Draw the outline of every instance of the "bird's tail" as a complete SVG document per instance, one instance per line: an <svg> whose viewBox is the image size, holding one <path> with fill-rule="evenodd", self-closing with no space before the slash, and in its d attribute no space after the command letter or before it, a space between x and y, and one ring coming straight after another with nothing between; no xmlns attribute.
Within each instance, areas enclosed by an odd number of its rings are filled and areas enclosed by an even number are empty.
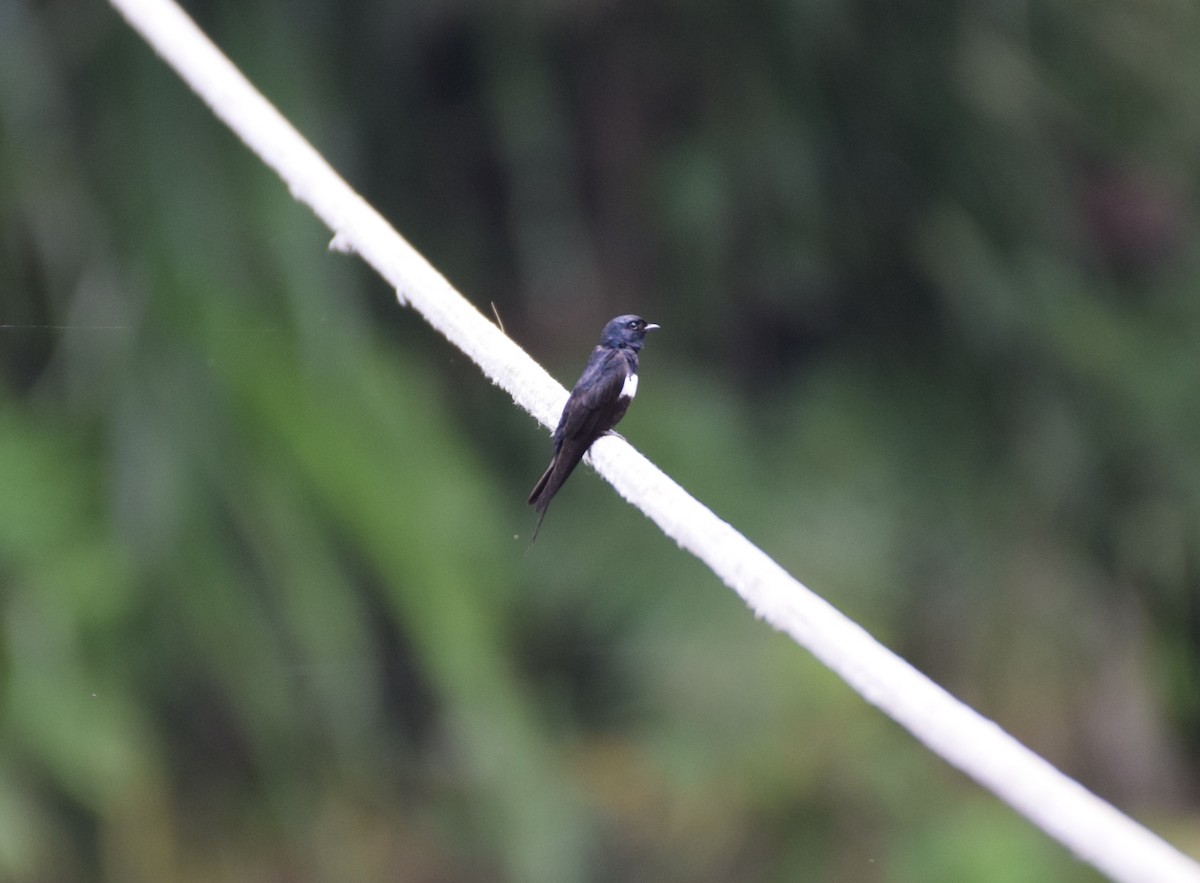
<svg viewBox="0 0 1200 883"><path fill-rule="evenodd" d="M553 496L553 492L547 496L544 493L546 489L557 462L557 457L555 457L541 476L530 493L528 500L529 504L534 506L540 512L544 514L545 509L549 502L549 498ZM544 503L541 499L546 496Z"/></svg>
<svg viewBox="0 0 1200 883"><path fill-rule="evenodd" d="M581 460L582 456L566 459L560 454L556 454L547 468L530 493L528 501L540 516L534 531L531 543L536 537L551 501Z"/></svg>
<svg viewBox="0 0 1200 883"><path fill-rule="evenodd" d="M550 502L557 488L561 486L561 481L557 482L555 487L551 488L550 483L558 462L557 454L551 461L548 467L536 483L529 496L528 503L534 507L539 516L530 540L531 544L535 541L546 514Z"/></svg>
<svg viewBox="0 0 1200 883"><path fill-rule="evenodd" d="M528 498L528 503L534 506L539 516L530 540L531 544L535 541L543 521L553 493L546 494L547 487L557 462L557 457L555 457L535 485Z"/></svg>
<svg viewBox="0 0 1200 883"><path fill-rule="evenodd" d="M530 546L536 540L546 514L546 509L542 509L539 515L530 540Z"/></svg>

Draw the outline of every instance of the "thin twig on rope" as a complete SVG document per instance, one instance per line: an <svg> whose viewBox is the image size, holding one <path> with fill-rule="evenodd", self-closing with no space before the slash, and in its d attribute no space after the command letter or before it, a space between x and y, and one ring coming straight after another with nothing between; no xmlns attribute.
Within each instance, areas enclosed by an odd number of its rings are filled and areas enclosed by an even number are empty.
<svg viewBox="0 0 1200 883"><path fill-rule="evenodd" d="M762 618L794 639L937 754L978 781L1088 863L1119 883L1200 883L1200 865L1081 786L878 643L860 627L805 587L731 526L722 521L623 440L612 436L599 439L591 452L595 470L682 547L703 561ZM356 252L396 288L398 297L480 366L485 375L544 425L554 426L568 392L458 292L340 177L171 0L110 0L131 25L216 113L334 232L332 248Z"/></svg>

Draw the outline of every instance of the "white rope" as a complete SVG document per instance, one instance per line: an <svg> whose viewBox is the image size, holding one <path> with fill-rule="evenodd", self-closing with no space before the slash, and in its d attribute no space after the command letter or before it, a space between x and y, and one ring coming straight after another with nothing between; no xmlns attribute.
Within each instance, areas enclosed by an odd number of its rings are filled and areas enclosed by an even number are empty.
<svg viewBox="0 0 1200 883"><path fill-rule="evenodd" d="M700 558L765 621L791 636L860 693L950 763L964 771L1111 879L1125 883L1200 883L1200 866L1062 773L875 641L868 633L802 585L732 527L722 521L620 438L604 437L595 444L592 457L596 470L683 548ZM565 389L456 291L372 207L356 194L171 0L109 0L214 111L335 233L331 247L360 254L435 328L479 365L487 377L546 426L554 426L567 396Z"/></svg>

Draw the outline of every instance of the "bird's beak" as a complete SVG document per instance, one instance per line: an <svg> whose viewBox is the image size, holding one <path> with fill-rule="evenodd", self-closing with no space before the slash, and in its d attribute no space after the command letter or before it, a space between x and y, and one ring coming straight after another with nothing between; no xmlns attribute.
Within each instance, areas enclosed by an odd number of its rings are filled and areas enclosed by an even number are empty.
<svg viewBox="0 0 1200 883"><path fill-rule="evenodd" d="M645 331L659 330L660 326L657 324L647 324L645 327Z"/></svg>

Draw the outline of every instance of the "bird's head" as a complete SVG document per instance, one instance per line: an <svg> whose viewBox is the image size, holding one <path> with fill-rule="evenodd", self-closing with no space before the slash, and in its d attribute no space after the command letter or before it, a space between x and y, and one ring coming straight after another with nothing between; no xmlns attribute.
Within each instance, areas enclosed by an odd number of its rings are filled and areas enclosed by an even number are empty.
<svg viewBox="0 0 1200 883"><path fill-rule="evenodd" d="M638 351L642 346L645 334L649 331L658 330L660 326L648 323L640 317L635 315L625 315L614 318L606 325L602 335L601 345L617 348L625 347Z"/></svg>

